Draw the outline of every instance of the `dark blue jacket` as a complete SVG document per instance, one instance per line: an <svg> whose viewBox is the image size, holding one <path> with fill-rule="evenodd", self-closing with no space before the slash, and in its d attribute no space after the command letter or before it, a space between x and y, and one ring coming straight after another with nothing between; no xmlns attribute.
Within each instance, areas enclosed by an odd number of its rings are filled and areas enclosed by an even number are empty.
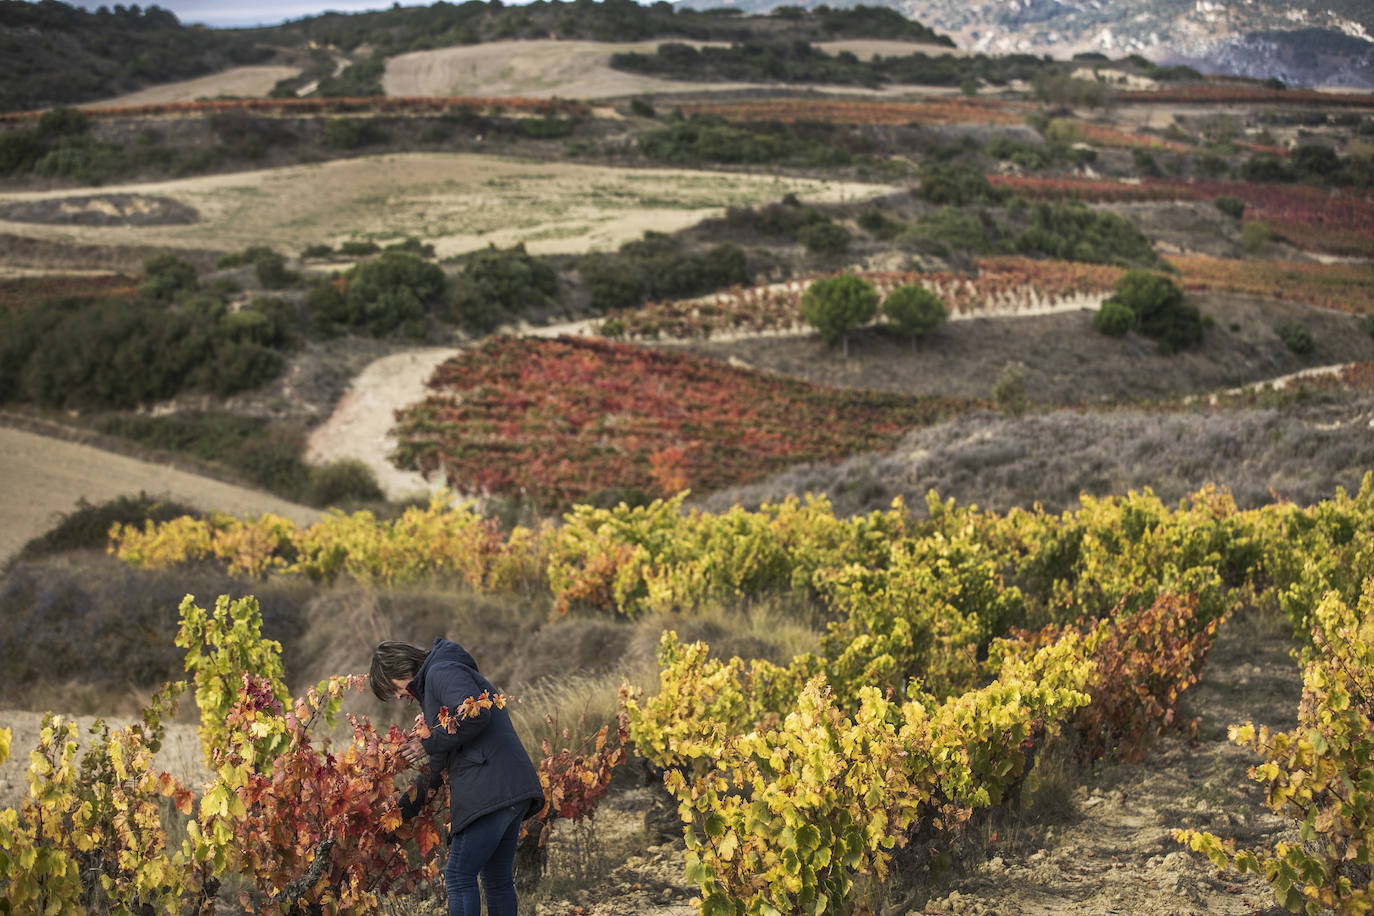
<svg viewBox="0 0 1374 916"><path fill-rule="evenodd" d="M527 802L526 818L543 808L544 798L537 772L514 729L507 711L493 707L472 718L462 719L457 731L451 734L437 724L439 709L446 706L452 714L468 698L478 698L484 691L495 696L496 690L478 671L474 659L460 645L439 637L408 688L418 700L433 734L421 742L430 756L427 769L416 780L413 800L407 792L401 799L402 816L412 817L447 772L450 791L450 832L456 833L481 816L519 802Z"/></svg>

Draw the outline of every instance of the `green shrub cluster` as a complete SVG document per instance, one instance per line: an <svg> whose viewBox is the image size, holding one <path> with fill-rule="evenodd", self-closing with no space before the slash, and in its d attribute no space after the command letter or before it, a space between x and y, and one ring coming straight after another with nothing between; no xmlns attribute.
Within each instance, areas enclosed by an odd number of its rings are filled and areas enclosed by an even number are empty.
<svg viewBox="0 0 1374 916"><path fill-rule="evenodd" d="M57 524L44 534L27 542L15 558L19 561L32 560L45 556L76 550L98 550L103 552L107 546L111 527L116 524L143 526L149 522L161 524L182 516L201 516L196 510L182 503L153 497L141 491L137 496L125 495L101 504L92 504L83 497L78 499L76 508L61 515Z"/></svg>
<svg viewBox="0 0 1374 916"><path fill-rule="evenodd" d="M1005 135L998 135L984 144L983 152L996 159L1010 162L1027 171L1038 171L1054 167L1086 165L1096 161L1097 153L1093 149L1076 148L1060 139L1038 144Z"/></svg>
<svg viewBox="0 0 1374 916"><path fill-rule="evenodd" d="M1012 246L1018 254L1040 254L1059 259L1130 266L1153 267L1160 264L1160 259L1147 237L1130 220L1109 211L1093 209L1073 201L1050 202L1038 201L1029 208L1030 224L1012 240Z"/></svg>
<svg viewBox="0 0 1374 916"><path fill-rule="evenodd" d="M443 270L438 266L406 251L387 251L376 259L359 263L343 275L340 282L324 281L312 288L308 297L312 323L321 332L332 333L345 329L362 331L373 336L382 336L399 329L408 336L422 338L428 331L427 316L440 301L446 285Z"/></svg>
<svg viewBox="0 0 1374 916"><path fill-rule="evenodd" d="M1003 190L993 188L984 174L978 170L964 165L935 161L923 164L919 172L919 184L913 193L921 199L937 205L964 206L977 203L998 204L1003 203L1009 195Z"/></svg>
<svg viewBox="0 0 1374 916"><path fill-rule="evenodd" d="M1119 279L1112 294L1094 316L1094 325L1103 333L1119 336L1133 329L1156 341L1161 353L1171 353L1201 343L1206 322L1196 307L1186 302L1181 291L1168 277L1148 271L1133 268Z"/></svg>
<svg viewBox="0 0 1374 916"><path fill-rule="evenodd" d="M228 269L252 264L259 283L266 289L280 289L293 285L299 281L299 275L286 269L284 257L267 246L252 246L242 251L220 256L215 263L215 269Z"/></svg>
<svg viewBox="0 0 1374 916"><path fill-rule="evenodd" d="M384 95L381 80L385 67L385 57L377 52L367 59L350 64L341 72L336 75L331 73L321 78L312 94L321 97L367 97Z"/></svg>
<svg viewBox="0 0 1374 916"><path fill-rule="evenodd" d="M1300 355L1309 355L1315 350L1315 342L1313 336L1307 327L1296 321L1284 321L1277 323L1274 327L1275 333L1293 353Z"/></svg>
<svg viewBox="0 0 1374 916"><path fill-rule="evenodd" d="M122 146L93 138L88 133L89 121L82 112L67 108L55 108L43 114L33 128L10 129L0 134L0 175L34 174L54 178L70 178L89 184L97 184L129 171L131 166Z"/></svg>
<svg viewBox="0 0 1374 916"><path fill-rule="evenodd" d="M684 252L679 241L665 234L649 230L641 240L624 243L616 254L596 254L587 256L577 261L577 269L595 310L604 311L633 307L649 299L682 298L748 282L747 260L743 251L731 243L720 244L702 253Z"/></svg>
<svg viewBox="0 0 1374 916"><path fill-rule="evenodd" d="M1245 181L1287 183L1298 181L1330 186L1348 186L1369 187L1374 184L1374 163L1367 157L1341 156L1332 147L1317 143L1309 143L1296 146L1287 157L1271 152L1256 152L1240 166L1240 175Z"/></svg>
<svg viewBox="0 0 1374 916"><path fill-rule="evenodd" d="M545 259L529 255L521 244L507 250L492 248L462 256L463 269L453 280L450 307L450 318L465 330L474 333L486 333L514 316L548 307L558 295L557 276L553 268Z"/></svg>
<svg viewBox="0 0 1374 916"><path fill-rule="evenodd" d="M62 300L3 320L3 341L0 345L0 401L21 401L51 408L128 408L171 397L188 388L225 396L256 387L279 374L284 362L281 351L253 340L258 322L235 317L246 312L247 319L257 319L256 309L230 314L211 299L168 305L147 300L76 300Z"/></svg>
<svg viewBox="0 0 1374 916"><path fill-rule="evenodd" d="M351 150L364 146L385 142L388 136L372 119L335 117L326 121L323 130L323 141L326 146L338 150Z"/></svg>
<svg viewBox="0 0 1374 916"><path fill-rule="evenodd" d="M1030 55L969 56L929 55L919 52L907 55L877 56L865 62L847 50L830 55L804 41L755 40L724 46L695 47L681 42L661 43L653 54L634 52L613 53L609 63L613 68L661 78L701 81L794 82L856 85L874 88L889 83L921 85L960 86L982 83L1005 85L1012 80L1032 80L1048 73L1066 73L1066 64Z"/></svg>
<svg viewBox="0 0 1374 916"><path fill-rule="evenodd" d="M767 122L744 127L734 125L715 115L695 114L685 119L679 115L663 121L661 126L643 132L635 139L640 152L650 159L684 165L704 163L750 164L783 163L814 167L841 167L854 164L856 156L865 156L874 146L860 134L849 133L827 124L790 124Z"/></svg>
<svg viewBox="0 0 1374 916"><path fill-rule="evenodd" d="M1007 231L986 213L978 210L945 205L938 211L924 215L897 237L898 243L942 257L948 257L956 253L986 254L993 249L993 242L989 235L989 224L993 235L999 237Z"/></svg>
<svg viewBox="0 0 1374 916"><path fill-rule="evenodd" d="M1241 220L1245 210L1245 204L1235 197L1228 195L1224 195L1214 199L1214 204L1218 210L1234 219Z"/></svg>

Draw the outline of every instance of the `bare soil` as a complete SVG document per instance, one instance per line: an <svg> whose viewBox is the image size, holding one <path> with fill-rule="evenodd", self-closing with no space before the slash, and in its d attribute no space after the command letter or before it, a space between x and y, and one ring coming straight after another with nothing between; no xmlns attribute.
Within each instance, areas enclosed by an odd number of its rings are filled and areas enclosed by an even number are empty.
<svg viewBox="0 0 1374 916"><path fill-rule="evenodd" d="M480 155L411 153L342 159L323 163L108 187L104 194L167 198L201 214L193 225L113 226L48 225L0 219L0 229L21 244L24 239L83 245L233 250L264 244L294 253L311 244L363 239L389 242L415 236L433 243L440 258L492 245L506 248L523 242L532 254L612 250L649 230L673 232L723 214L728 206L751 206L794 193L806 201L821 203L860 200L896 190L886 185L809 178L668 169L627 169ZM0 193L0 205L49 208L55 219L72 200L92 195L52 190Z"/></svg>
<svg viewBox="0 0 1374 916"><path fill-rule="evenodd" d="M612 69L609 65L611 54L633 52L652 54L662 40L622 43L580 41L523 40L496 42L415 52L388 59L382 82L384 93L390 96L510 96L600 99L642 94L775 88L766 84L677 81L644 76ZM816 43L816 47L831 55L846 50L861 57L909 55L919 51L933 55L966 53L941 46L927 46L898 41L858 40ZM795 88L877 97L900 96L912 93L916 87L904 86L872 90L856 87L815 85ZM924 88L922 94L951 90ZM697 46L713 43L685 42Z"/></svg>
<svg viewBox="0 0 1374 916"><path fill-rule="evenodd" d="M224 97L266 97L278 81L295 76L300 72L300 68L284 66L242 66L196 78L150 87L140 91L85 104L77 107L88 108L126 107L166 104Z"/></svg>

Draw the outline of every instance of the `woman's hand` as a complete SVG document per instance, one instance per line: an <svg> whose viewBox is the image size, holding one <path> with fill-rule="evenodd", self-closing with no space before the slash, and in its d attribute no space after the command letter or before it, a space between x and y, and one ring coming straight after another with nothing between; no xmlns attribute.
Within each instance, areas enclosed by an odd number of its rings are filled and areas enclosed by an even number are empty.
<svg viewBox="0 0 1374 916"><path fill-rule="evenodd" d="M415 766L427 756L419 738L412 738L400 748L400 753L410 766Z"/></svg>

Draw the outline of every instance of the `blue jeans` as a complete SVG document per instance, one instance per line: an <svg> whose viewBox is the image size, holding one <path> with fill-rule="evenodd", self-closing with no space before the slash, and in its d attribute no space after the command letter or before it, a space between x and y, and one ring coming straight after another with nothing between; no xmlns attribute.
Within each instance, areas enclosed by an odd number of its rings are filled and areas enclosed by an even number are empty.
<svg viewBox="0 0 1374 916"><path fill-rule="evenodd" d="M522 819L528 803L523 801L482 816L451 837L448 857L444 874L449 903L448 916L480 916L481 906L478 884L479 875L486 900L488 916L517 916L517 904L513 876L513 868Z"/></svg>

